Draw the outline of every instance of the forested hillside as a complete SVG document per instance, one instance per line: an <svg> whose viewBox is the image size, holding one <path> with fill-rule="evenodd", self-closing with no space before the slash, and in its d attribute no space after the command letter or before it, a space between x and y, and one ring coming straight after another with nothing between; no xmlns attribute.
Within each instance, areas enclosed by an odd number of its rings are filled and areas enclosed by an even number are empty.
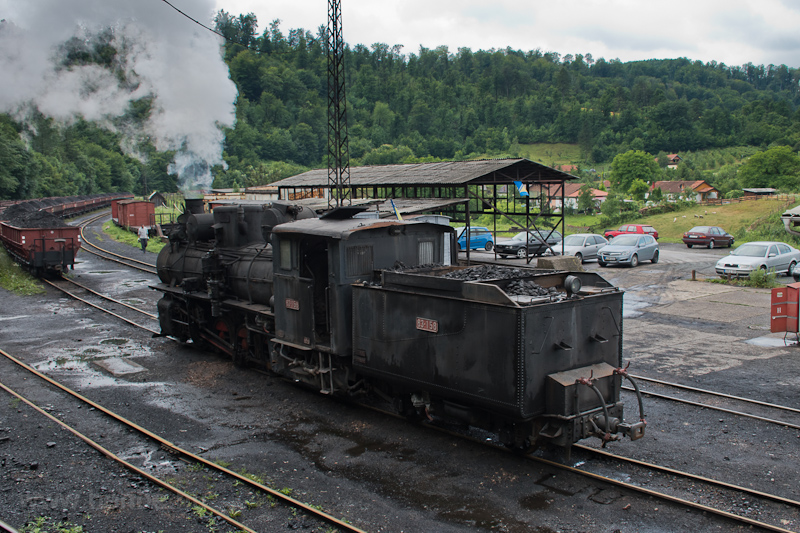
<svg viewBox="0 0 800 533"><path fill-rule="evenodd" d="M617 155L634 149L657 155L743 147L742 156L773 146L788 146L795 154L800 147L800 70L782 66L705 64L685 58L628 62L534 50L451 51L443 47L403 53L402 47L381 44L348 46L345 56L351 164L384 164L411 161L519 155L519 145L534 143L575 143L580 147L581 163L591 165L610 161ZM228 169L215 168L215 186L246 186L265 183L314 167L325 166L327 95L326 58L321 34L294 28L284 35L277 20L260 34L254 15L233 16L221 11L216 18L216 29L229 39L223 54L239 91L235 128L226 131L224 150ZM58 126L39 116L37 125L19 124L6 115L0 122L0 197L18 197L131 189L141 192L146 178L150 189L172 190L176 185L166 169L172 155L142 149L136 159L123 155L119 147L121 133L111 134L94 125L80 122L69 127ZM147 101L133 105L128 119L147 112ZM681 178L695 169L689 164Z"/></svg>

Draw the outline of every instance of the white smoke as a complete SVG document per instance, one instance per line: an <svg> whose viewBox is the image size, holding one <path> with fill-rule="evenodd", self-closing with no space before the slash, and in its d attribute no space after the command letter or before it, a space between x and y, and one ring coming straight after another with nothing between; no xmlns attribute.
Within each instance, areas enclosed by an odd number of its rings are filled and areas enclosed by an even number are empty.
<svg viewBox="0 0 800 533"><path fill-rule="evenodd" d="M234 125L234 102L237 93L221 54L222 39L184 17L160 0L0 0L0 54L0 110L22 117L33 106L45 115L67 123L77 116L112 127L112 119L125 113L131 101L147 97L152 99L152 111L142 131L127 131L121 148L135 156L137 139L147 137L161 150L178 150L172 170L180 173L190 168L192 185L181 182L181 187L210 188L210 166L222 164L222 128ZM90 43L101 35L107 35L118 54L111 69L93 65L63 67L64 46L68 41ZM186 6L176 5L208 25L214 13L214 0L181 0Z"/></svg>

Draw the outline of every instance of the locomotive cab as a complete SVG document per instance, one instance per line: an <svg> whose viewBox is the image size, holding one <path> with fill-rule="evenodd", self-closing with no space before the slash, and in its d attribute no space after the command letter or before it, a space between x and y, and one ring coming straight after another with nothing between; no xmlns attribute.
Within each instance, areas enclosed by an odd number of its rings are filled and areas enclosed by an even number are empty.
<svg viewBox="0 0 800 533"><path fill-rule="evenodd" d="M317 350L348 357L351 351L352 311L352 285L370 281L377 270L443 262L451 247L444 245L452 236L452 228L436 224L348 218L344 220L322 219L305 220L279 226L273 229L275 333L274 342L300 350Z"/></svg>

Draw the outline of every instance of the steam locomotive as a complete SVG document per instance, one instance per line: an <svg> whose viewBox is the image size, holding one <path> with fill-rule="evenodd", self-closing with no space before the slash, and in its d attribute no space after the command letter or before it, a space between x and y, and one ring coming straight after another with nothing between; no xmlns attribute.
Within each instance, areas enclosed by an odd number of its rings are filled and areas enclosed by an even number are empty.
<svg viewBox="0 0 800 533"><path fill-rule="evenodd" d="M157 261L160 284L154 287L164 295L157 304L162 334L228 354L238 364L256 364L326 394L374 398L406 415L466 423L492 432L512 447L547 444L569 448L575 442L594 435L608 442L626 435L637 440L646 430L643 412L635 423L625 423L620 395L621 379L630 379L622 366L622 291L593 273L498 266L482 267L459 265L453 229L437 223L358 218L359 207L341 207L317 217L313 211L290 203L276 202L264 205L218 206L213 213L184 213Z"/></svg>

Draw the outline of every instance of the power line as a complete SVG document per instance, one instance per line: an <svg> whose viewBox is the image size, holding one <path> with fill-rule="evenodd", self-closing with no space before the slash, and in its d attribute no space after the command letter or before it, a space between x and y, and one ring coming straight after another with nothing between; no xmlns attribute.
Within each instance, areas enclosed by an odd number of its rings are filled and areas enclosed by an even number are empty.
<svg viewBox="0 0 800 533"><path fill-rule="evenodd" d="M237 43L230 40L226 36L212 28L200 22L194 18L184 12L172 4L167 0L161 0L173 9L185 17L206 29L224 38L225 40L234 44L240 44L242 43Z"/></svg>
<svg viewBox="0 0 800 533"><path fill-rule="evenodd" d="M262 54L262 51L249 45L246 45L241 42L233 40L216 30L206 25L192 17L175 6L167 0L161 0L166 4L183 16L207 30L223 38L226 42L237 45ZM281 55L293 53L293 50L286 52L270 52L270 55Z"/></svg>

